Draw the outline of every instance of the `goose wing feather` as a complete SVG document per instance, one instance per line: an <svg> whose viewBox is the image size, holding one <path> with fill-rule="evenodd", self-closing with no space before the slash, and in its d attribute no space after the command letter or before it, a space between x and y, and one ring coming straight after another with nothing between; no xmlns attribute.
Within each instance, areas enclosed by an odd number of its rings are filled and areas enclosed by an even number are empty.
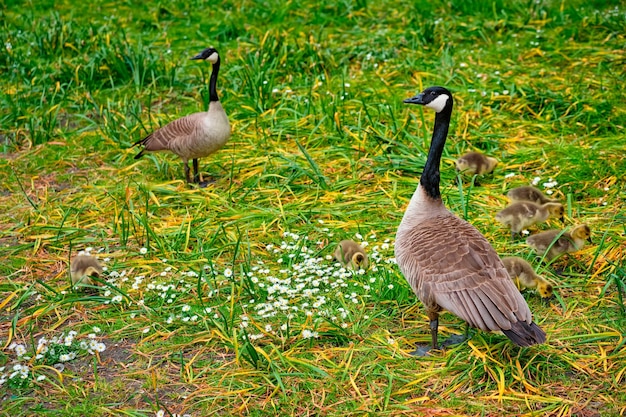
<svg viewBox="0 0 626 417"><path fill-rule="evenodd" d="M439 216L423 221L419 225L406 230L403 237L399 236L400 246L397 251L398 263L417 295L427 308L436 310L440 307L453 313L473 326L483 330L509 330L516 321L532 322L531 312L520 293L515 286L495 251L483 236L471 224L451 214L447 216Z"/></svg>
<svg viewBox="0 0 626 417"><path fill-rule="evenodd" d="M203 124L203 120L206 116L206 112L198 112L174 120L153 132L133 145L144 145L144 150L134 158L139 158L143 153L143 151L150 151L171 150L177 153L176 150L186 143L192 143L198 135L198 130Z"/></svg>

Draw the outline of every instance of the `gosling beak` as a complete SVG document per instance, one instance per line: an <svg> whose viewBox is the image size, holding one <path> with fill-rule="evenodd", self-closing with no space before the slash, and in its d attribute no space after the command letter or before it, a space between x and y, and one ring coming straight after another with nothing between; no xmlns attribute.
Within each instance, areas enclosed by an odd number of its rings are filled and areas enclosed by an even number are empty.
<svg viewBox="0 0 626 417"><path fill-rule="evenodd" d="M589 243L593 243L593 242L590 236L587 238L587 240Z"/></svg>
<svg viewBox="0 0 626 417"><path fill-rule="evenodd" d="M564 216L563 214L560 218L560 221L563 222L564 222Z"/></svg>
<svg viewBox="0 0 626 417"><path fill-rule="evenodd" d="M405 99L403 102L407 104L419 104L423 105L424 104L423 97L424 96L423 93L419 93L419 94L411 98Z"/></svg>

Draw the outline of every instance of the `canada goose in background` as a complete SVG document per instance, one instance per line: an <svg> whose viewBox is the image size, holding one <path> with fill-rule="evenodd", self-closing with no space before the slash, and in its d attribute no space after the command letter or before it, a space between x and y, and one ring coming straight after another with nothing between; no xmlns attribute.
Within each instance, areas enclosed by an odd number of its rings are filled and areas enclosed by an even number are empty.
<svg viewBox="0 0 626 417"><path fill-rule="evenodd" d="M520 289L522 288L537 289L537 291L542 298L550 298L553 294L553 287L546 279L536 274L532 266L524 259L517 257L504 257L502 261L510 277Z"/></svg>
<svg viewBox="0 0 626 417"><path fill-rule="evenodd" d="M482 175L490 173L494 170L498 162L495 158L484 155L478 152L469 152L456 159L456 170L462 173L473 175Z"/></svg>
<svg viewBox="0 0 626 417"><path fill-rule="evenodd" d="M352 240L342 240L338 245L333 255L336 260L344 267L355 270L363 269L367 269L369 265L369 260L364 248L360 245Z"/></svg>
<svg viewBox="0 0 626 417"><path fill-rule="evenodd" d="M507 194L507 196L512 202L527 201L533 202L538 204L553 203L557 203L559 200L547 198L540 190L532 186L523 186L511 189Z"/></svg>
<svg viewBox="0 0 626 417"><path fill-rule="evenodd" d="M496 220L505 225L510 227L512 238L522 230L527 227L537 223L545 222L549 217L557 217L563 222L564 210L563 204L557 203L546 203L542 205L527 201L513 203L496 214Z"/></svg>
<svg viewBox="0 0 626 417"><path fill-rule="evenodd" d="M545 332L532 321L532 315L528 306L508 274L495 250L478 230L446 209L442 201L439 188L440 176L439 170L441 157L448 133L453 105L453 95L444 87L431 87L414 97L403 101L410 104L420 104L435 110L435 124L429 152L419 184L410 201L396 234L395 253L397 264L414 291L425 307L430 323L432 347L437 348L438 315L443 310L447 310L464 320L471 326L487 331L501 331L518 346L527 346L545 342ZM414 354L426 353L420 348Z"/></svg>
<svg viewBox="0 0 626 417"><path fill-rule="evenodd" d="M526 243L537 252L538 256L545 256L546 260L551 260L565 253L570 253L575 252L583 248L586 240L591 243L591 229L585 224L574 227L570 232L566 232L559 230L549 230L531 236L527 238Z"/></svg>
<svg viewBox="0 0 626 417"><path fill-rule="evenodd" d="M90 286L95 284L91 277L99 277L103 270L96 258L92 256L80 254L76 256L70 263L70 274L73 286L78 284Z"/></svg>
<svg viewBox="0 0 626 417"><path fill-rule="evenodd" d="M198 158L209 156L224 146L231 134L229 120L219 100L216 88L216 84L220 66L220 57L215 48L207 48L190 59L194 60L202 59L212 63L212 71L209 84L209 95L210 101L208 111L195 113L176 119L137 142L133 146L141 144L145 147L134 158L139 159L145 152L160 151L170 151L182 158L187 182L191 183L188 161L192 159L193 163L194 175L193 182L203 185L198 168Z"/></svg>

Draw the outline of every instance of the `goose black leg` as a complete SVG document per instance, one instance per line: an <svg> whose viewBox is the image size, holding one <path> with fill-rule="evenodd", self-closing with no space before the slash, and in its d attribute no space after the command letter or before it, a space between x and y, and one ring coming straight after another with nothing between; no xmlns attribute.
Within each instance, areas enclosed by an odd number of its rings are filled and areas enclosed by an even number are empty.
<svg viewBox="0 0 626 417"><path fill-rule="evenodd" d="M190 176L190 170L187 161L183 161L184 166L184 170L187 183L189 184L192 182Z"/></svg>
<svg viewBox="0 0 626 417"><path fill-rule="evenodd" d="M430 327L432 343L432 349L438 349L438 314L434 312L434 318L431 317L430 323Z"/></svg>
<svg viewBox="0 0 626 417"><path fill-rule="evenodd" d="M199 172L199 165L198 160L197 158L192 160L194 172L194 182L197 183L200 188L205 188L208 184L208 182L203 180Z"/></svg>
<svg viewBox="0 0 626 417"><path fill-rule="evenodd" d="M410 353L413 356L418 356L422 357L427 355L431 349L438 349L437 339L438 327L438 312L429 312L428 315L430 322L431 338L432 342L431 346L418 346L416 350Z"/></svg>

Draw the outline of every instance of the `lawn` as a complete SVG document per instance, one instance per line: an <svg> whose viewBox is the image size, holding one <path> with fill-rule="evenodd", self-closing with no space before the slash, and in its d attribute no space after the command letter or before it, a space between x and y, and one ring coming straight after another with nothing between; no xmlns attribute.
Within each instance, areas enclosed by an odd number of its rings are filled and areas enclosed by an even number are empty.
<svg viewBox="0 0 626 417"><path fill-rule="evenodd" d="M0 212L0 414L10 416L153 416L157 415L354 416L617 416L626 414L626 224L624 174L626 167L626 4L618 1L402 1L317 3L307 0L284 2L77 2L73 1L0 2ZM394 261L394 235L425 163L435 113L401 101L432 85L444 85L454 93L455 107L441 169L443 203L480 230L500 254L524 257L555 286L555 297L544 301L532 289L523 292L536 321L547 333L547 343L520 349L502 335L472 331L470 340L422 358L409 355L416 345L430 342L428 318ZM210 45L218 49L222 59L217 88L232 127L232 138L221 151L199 161L203 175L214 180L205 189L186 185L180 158L166 152L137 159L132 144L173 119L208 108L210 64L188 59ZM594 242L549 264L539 262L522 238L511 240L509 231L493 218L508 203L507 190L532 183L566 205L566 218L531 227L530 232L588 224ZM72 289L68 262L80 251L91 252L106 268L97 291ZM475 180L456 176L454 159L472 149L499 159L494 173ZM364 242L371 264L367 271L346 271L330 258L342 238ZM440 337L464 332L464 322L449 313L440 317Z"/></svg>

